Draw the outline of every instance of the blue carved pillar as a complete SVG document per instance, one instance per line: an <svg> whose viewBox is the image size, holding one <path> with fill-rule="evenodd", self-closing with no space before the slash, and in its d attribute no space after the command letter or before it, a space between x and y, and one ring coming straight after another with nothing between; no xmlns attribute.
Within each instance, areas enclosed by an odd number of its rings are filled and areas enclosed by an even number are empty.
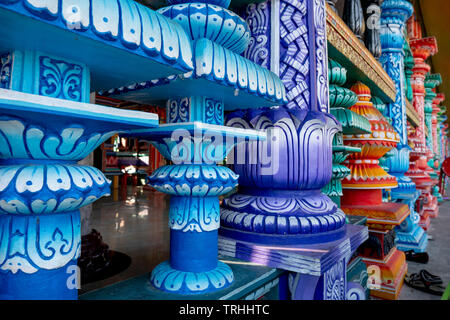
<svg viewBox="0 0 450 320"><path fill-rule="evenodd" d="M273 0L247 6L243 14L252 31L251 44L245 53L246 57L278 74L286 89L288 103L274 108L261 108L253 111L241 110L228 114L226 124L235 127L270 131L267 142L251 142L234 155L233 168L239 175L239 188L237 193L224 200L221 210L221 225L219 241L219 253L291 271L290 289L293 299L345 299L347 290L346 277L346 265L354 247L340 252L335 246L351 237L346 232L345 215L330 198L320 191L332 177L332 144L334 135L342 129L340 124L329 112L328 81L328 69L325 0ZM314 257L312 252L327 252L334 256L326 267L319 261L321 253ZM355 229L355 233L366 233L355 243L356 248L367 235L367 228L358 226L348 226ZM246 155L240 159L239 154Z"/></svg>
<svg viewBox="0 0 450 320"><path fill-rule="evenodd" d="M380 62L388 74L393 79L397 90L395 102L388 104L387 115L392 121L393 126L400 136L400 141L396 148L391 151L391 156L386 159L385 163L389 169L389 173L397 178L399 187L391 190L391 196L393 201L400 201L409 205L411 213L396 230L396 242L398 249L403 251L414 250L418 252L422 252L426 250L427 242L427 237L423 229L418 226L420 218L418 213L414 211L415 203L420 193L416 189L415 185L410 178L403 175L409 170L409 155L411 148L408 146L406 124L406 90L405 86L406 82L405 76L404 51L405 42L404 31L406 20L413 14L413 7L411 3L405 0L387 0L382 3L381 26L381 33L382 55L380 58Z"/></svg>
<svg viewBox="0 0 450 320"><path fill-rule="evenodd" d="M141 5L129 0L109 1L106 8L103 1L84 0L62 1L0 0L0 20L3 24L0 33L0 299L76 299L80 287L77 260L80 254L80 208L110 193L110 183L101 171L93 167L77 164L112 135L132 129L152 128L158 126L158 117L154 114L106 107L89 103L90 91L128 84L131 78L141 82L149 76L160 77L192 71L192 49L186 34L168 19ZM154 47L147 42L151 38L159 42L168 42L172 47L170 57L161 45ZM181 49L180 43L187 44Z"/></svg>
<svg viewBox="0 0 450 320"><path fill-rule="evenodd" d="M406 192L410 189L416 189L410 178L404 177L404 173L409 169L409 153L410 149L407 142L406 119L406 108L404 62L404 53L403 49L405 40L404 35L405 22L413 12L413 8L411 3L405 0L387 0L382 3L381 26L382 55L380 58L380 62L388 74L393 80L396 86L397 94L394 102L389 104L387 112L388 117L392 119L392 124L400 136L400 142L395 150L393 150L393 156L386 162L390 169L389 173L396 176L400 187L391 190L392 192Z"/></svg>
<svg viewBox="0 0 450 320"><path fill-rule="evenodd" d="M234 275L230 267L218 260L218 231L220 223L219 197L229 193L237 184L238 176L227 167L219 165L236 143L252 140L265 139L266 133L224 126L224 111L245 107L249 109L286 103L285 90L280 79L273 73L240 55L248 47L250 34L247 23L228 8L230 0L205 0L190 3L184 0L169 0L170 6L159 9L159 13L170 19L189 34L192 41L194 70L179 76L171 76L108 91L122 99L146 103L166 101L168 123L156 129L131 133L136 137L151 142L172 164L157 169L148 178L149 184L154 188L171 196L169 214L170 240L170 259L160 264L152 271L150 279L152 285L161 290L177 294L202 294L224 289L234 281Z"/></svg>

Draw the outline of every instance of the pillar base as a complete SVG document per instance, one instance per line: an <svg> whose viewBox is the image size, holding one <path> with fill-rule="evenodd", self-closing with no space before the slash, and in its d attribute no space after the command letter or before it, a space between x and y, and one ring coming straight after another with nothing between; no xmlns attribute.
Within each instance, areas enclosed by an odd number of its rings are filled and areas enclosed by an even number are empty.
<svg viewBox="0 0 450 320"><path fill-rule="evenodd" d="M366 258L363 259L369 269L371 268L378 267L380 272L375 271L373 275L369 279L370 290L371 296L382 299L391 300L397 300L402 287L407 270L407 266L405 254L394 247L391 251L389 255L382 260ZM370 283L372 277L376 277L378 274L380 277L381 283Z"/></svg>
<svg viewBox="0 0 450 320"><path fill-rule="evenodd" d="M229 266L222 262L218 261L217 267L209 271L203 272L188 272L179 270L172 268L169 261L165 261L158 265L151 273L150 281L152 285L159 289L167 292L185 295L196 294L202 294L212 292L226 288L233 282L234 278L233 272Z"/></svg>
<svg viewBox="0 0 450 320"><path fill-rule="evenodd" d="M239 193L234 194L223 201L220 214L221 224L220 235L234 239L264 244L279 244L283 245L296 244L307 244L320 243L338 240L345 235L345 215L330 198L323 194L318 190L299 191L279 190L250 190L241 188Z"/></svg>

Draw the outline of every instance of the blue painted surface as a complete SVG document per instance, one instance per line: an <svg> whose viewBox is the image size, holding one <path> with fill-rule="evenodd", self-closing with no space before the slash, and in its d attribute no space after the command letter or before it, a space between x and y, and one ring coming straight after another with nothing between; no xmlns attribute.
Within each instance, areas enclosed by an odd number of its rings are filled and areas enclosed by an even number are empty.
<svg viewBox="0 0 450 320"><path fill-rule="evenodd" d="M391 192L391 197L393 201L398 201L408 205L411 213L400 225L395 228L396 234L395 242L397 249L404 251L414 250L416 252L426 252L428 243L428 236L422 227L419 226L420 217L419 213L415 211L415 205L416 201L420 195L420 191L408 192L397 192Z"/></svg>
<svg viewBox="0 0 450 320"><path fill-rule="evenodd" d="M232 51L222 47L208 39L202 38L194 42L194 72L173 78L156 81L149 84L133 85L101 93L116 98L143 103L155 103L163 100L199 96L204 96L206 92L208 97L217 100L223 100L226 110L272 106L287 103L285 87L278 77L272 72L243 57Z"/></svg>
<svg viewBox="0 0 450 320"><path fill-rule="evenodd" d="M338 240L346 235L345 227L335 231L331 231L324 234L308 233L310 234L294 234L288 235L281 233L280 234L272 233L267 234L261 233L251 232L225 227L221 227L220 231L220 235L229 238L261 244L268 245L284 245L313 244L330 242Z"/></svg>
<svg viewBox="0 0 450 320"><path fill-rule="evenodd" d="M227 9L231 2L231 0L199 0L195 2L202 3L207 3L216 5ZM167 3L172 4L179 4L192 2L189 0L167 0Z"/></svg>
<svg viewBox="0 0 450 320"><path fill-rule="evenodd" d="M156 287L164 291L180 294L203 294L224 289L230 285L234 280L234 276L230 267L222 262L218 261L217 239L218 235L217 228L211 231L200 231L196 229L188 231L182 230L177 230L172 227L170 233L170 238L171 244L170 249L171 253L170 260L162 263L153 270L151 276L151 283ZM171 210L173 206L173 196L171 202Z"/></svg>
<svg viewBox="0 0 450 320"><path fill-rule="evenodd" d="M345 214L320 190L330 181L332 173L332 143L334 135L342 130L341 126L329 112L328 85L328 64L325 32L326 20L324 2L311 0L289 1L266 1L259 5L248 5L245 11L245 18L250 22L252 47L245 51L245 56L253 61L278 72L286 90L287 103L278 107L253 110L238 110L228 114L226 122L228 126L274 132L266 141L252 142L243 149L246 156L244 163L239 163L236 154L233 168L239 176L239 191L223 201L221 213L221 228L219 232L219 253L291 271L289 289L293 299L327 299L346 300L346 263L351 254L367 237L367 227L345 225ZM267 162L259 150L267 150L280 156Z"/></svg>
<svg viewBox="0 0 450 320"><path fill-rule="evenodd" d="M201 272L210 270L217 267L217 259L216 259L218 252L217 246L218 236L217 229L210 232L185 232L172 229L170 233L170 238L171 246L175 246L171 249L172 254L170 258L170 264L176 269L181 269L192 272ZM182 247L174 247L180 244L184 244Z"/></svg>
<svg viewBox="0 0 450 320"><path fill-rule="evenodd" d="M97 168L77 165L77 161L83 159L107 139L118 132L130 129L150 128L158 125L158 117L153 114L122 110L85 103L89 98L89 68L83 63L35 51L12 50L12 61L7 72L3 64L7 59L2 59L3 80L8 71L9 80L0 93L0 298L8 299L77 299L77 290L80 286L77 262L81 250L80 219L79 209L93 202L102 196L109 195L111 182ZM43 8L39 14L46 14ZM0 13L6 12L0 8Z"/></svg>
<svg viewBox="0 0 450 320"><path fill-rule="evenodd" d="M291 272L289 283L289 289L292 299L306 300L321 299L329 299L346 300L346 264L352 253L364 242L368 239L368 230L366 226L348 225L345 228L345 234L334 241L324 242L318 242L314 244L260 244L244 240L238 240L219 235L219 254L269 266L279 268ZM218 231L222 233L223 227Z"/></svg>
<svg viewBox="0 0 450 320"><path fill-rule="evenodd" d="M88 68L83 64L76 62L66 60L62 60L53 56L34 51L26 51L14 50L11 57L13 61L12 68L14 75L13 80L10 85L9 89L29 93L79 102L89 102L90 77Z"/></svg>
<svg viewBox="0 0 450 320"><path fill-rule="evenodd" d="M222 262L218 261L216 267L207 271L199 272L194 272L184 271L173 268L169 262L165 261L157 266L152 272L150 280L155 287L164 291L175 293L182 295L203 294L227 288L234 280L234 276L230 267Z"/></svg>
<svg viewBox="0 0 450 320"><path fill-rule="evenodd" d="M405 177L404 174L409 168L409 153L410 149L407 144L406 119L406 107L404 63L404 55L403 48L405 39L404 36L404 31L406 20L413 14L413 7L411 3L405 0L388 0L383 2L382 7L382 13L380 22L381 26L380 36L381 40L382 52L380 59L380 63L394 82L396 87L396 97L394 102L388 105L387 115L392 121L392 125L400 136L400 142L397 147L393 152L394 156L388 159L386 163L389 168L389 172L399 178L399 188L410 188L416 190L410 179Z"/></svg>
<svg viewBox="0 0 450 320"><path fill-rule="evenodd" d="M30 0L11 1L4 0L0 2L0 21L9 27L0 30L0 51L12 49L38 51L84 63L90 68L92 76L92 89L97 90L129 85L131 79L138 82L147 80L150 75L158 78L193 70L192 47L188 36L180 26L158 13L132 0L71 0L57 1L51 0L38 2ZM25 34L27 41L22 41Z"/></svg>
<svg viewBox="0 0 450 320"><path fill-rule="evenodd" d="M12 58L12 57L11 53L7 52L6 53L2 53L0 56L0 89L10 89L11 81Z"/></svg>
<svg viewBox="0 0 450 320"><path fill-rule="evenodd" d="M179 4L162 8L158 10L159 13L179 23L182 27L190 36L193 40L201 38L206 38L211 40L225 48L237 53L241 53L246 49L249 44L250 33L246 21L236 14L230 11L212 4L195 2L197 3L193 3Z"/></svg>
<svg viewBox="0 0 450 320"><path fill-rule="evenodd" d="M266 136L264 132L253 130L245 130L223 126L206 124L199 122L185 123L166 124L154 129L144 130L134 130L126 135L137 137L144 141L151 142L165 158L169 159L177 164L193 164L197 165L202 164L211 165L222 161L235 145L254 140L265 140ZM226 176L231 171L226 168L217 168Z"/></svg>

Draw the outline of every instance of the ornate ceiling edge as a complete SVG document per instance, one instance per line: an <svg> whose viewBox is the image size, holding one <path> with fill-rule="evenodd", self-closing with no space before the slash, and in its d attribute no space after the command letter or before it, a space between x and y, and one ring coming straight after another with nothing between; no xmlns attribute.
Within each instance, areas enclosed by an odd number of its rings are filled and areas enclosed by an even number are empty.
<svg viewBox="0 0 450 320"><path fill-rule="evenodd" d="M327 5L327 41L331 45L348 59L356 68L360 70L371 80L393 101L395 101L396 93L395 84L385 71L381 65L357 38L340 17Z"/></svg>

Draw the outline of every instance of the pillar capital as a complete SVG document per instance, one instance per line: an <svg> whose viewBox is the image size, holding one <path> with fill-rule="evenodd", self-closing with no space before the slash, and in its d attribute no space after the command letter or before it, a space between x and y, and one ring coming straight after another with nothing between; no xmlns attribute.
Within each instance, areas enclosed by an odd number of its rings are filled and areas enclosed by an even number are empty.
<svg viewBox="0 0 450 320"><path fill-rule="evenodd" d="M438 86L442 83L442 78L440 74L429 74L427 75L426 75L424 84L425 90L425 113L431 113L432 111L432 107L434 100L437 96L435 89Z"/></svg>
<svg viewBox="0 0 450 320"><path fill-rule="evenodd" d="M402 28L404 26L408 18L410 18L414 11L413 6L409 1L405 0L384 0L381 6L382 11L381 20L381 24L393 23L396 24L401 24Z"/></svg>

